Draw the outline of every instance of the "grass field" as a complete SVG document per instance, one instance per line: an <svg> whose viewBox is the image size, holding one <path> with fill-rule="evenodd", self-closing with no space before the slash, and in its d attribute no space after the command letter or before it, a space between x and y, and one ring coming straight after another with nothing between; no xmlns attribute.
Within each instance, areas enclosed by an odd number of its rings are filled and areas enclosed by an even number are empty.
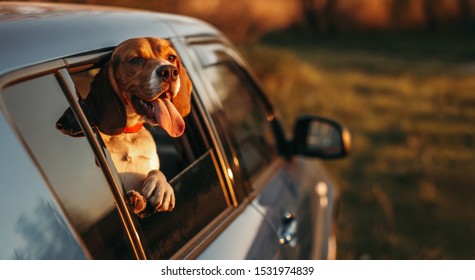
<svg viewBox="0 0 475 280"><path fill-rule="evenodd" d="M346 159L328 162L327 166L340 185L340 205L338 219L338 259L475 259L475 129L475 40L462 37L394 36L364 36L314 38L297 45L294 37L287 35L271 38L256 46L242 46L241 50L289 126L299 113L313 113L333 118L343 123L351 130L353 138L352 155Z"/></svg>

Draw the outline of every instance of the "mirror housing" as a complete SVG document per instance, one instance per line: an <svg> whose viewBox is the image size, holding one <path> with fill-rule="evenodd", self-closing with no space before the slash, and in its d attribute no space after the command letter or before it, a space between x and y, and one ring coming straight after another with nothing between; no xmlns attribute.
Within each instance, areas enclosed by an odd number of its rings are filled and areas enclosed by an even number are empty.
<svg viewBox="0 0 475 280"><path fill-rule="evenodd" d="M292 150L294 154L325 159L330 159L341 158L349 154L351 145L351 134L345 127L332 120L317 116L302 116L297 119L294 132L294 139L292 143Z"/></svg>

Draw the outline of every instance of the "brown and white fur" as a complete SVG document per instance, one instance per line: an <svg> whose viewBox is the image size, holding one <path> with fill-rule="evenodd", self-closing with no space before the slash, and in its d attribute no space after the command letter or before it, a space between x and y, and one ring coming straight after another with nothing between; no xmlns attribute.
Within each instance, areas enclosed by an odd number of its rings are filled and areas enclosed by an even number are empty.
<svg viewBox="0 0 475 280"><path fill-rule="evenodd" d="M125 40L115 48L109 61L101 69L94 79L90 92L82 104L83 109L86 113L91 124L97 127L117 169L126 192L128 202L135 213L143 217L152 207L152 212L172 211L175 206L175 198L174 191L161 171L155 143L150 133L142 124L148 123L154 126L161 126L171 137L178 137L183 134L185 127L184 117L191 111L191 82L176 52L168 40L148 37ZM77 128L67 110L57 124L57 128L65 134L76 136Z"/></svg>

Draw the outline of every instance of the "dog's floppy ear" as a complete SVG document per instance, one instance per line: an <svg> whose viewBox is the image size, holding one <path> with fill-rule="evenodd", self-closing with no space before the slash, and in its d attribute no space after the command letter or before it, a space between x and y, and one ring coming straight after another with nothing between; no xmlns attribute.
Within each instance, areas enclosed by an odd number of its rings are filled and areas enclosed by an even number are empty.
<svg viewBox="0 0 475 280"><path fill-rule="evenodd" d="M191 109L191 101L192 87L192 83L185 69L182 64L180 59L177 56L177 67L179 71L180 85L180 89L176 96L172 100L172 102L175 106L180 114L184 117L190 113Z"/></svg>
<svg viewBox="0 0 475 280"><path fill-rule="evenodd" d="M85 101L88 110L92 116L94 123L103 134L114 135L120 134L125 130L126 124L126 111L123 102L113 88L113 83L115 86L115 80L111 81L110 79L116 79L109 73L113 70L109 70L110 66L110 62L107 62L100 70L93 80L89 94L86 98Z"/></svg>
<svg viewBox="0 0 475 280"><path fill-rule="evenodd" d="M66 135L74 137L81 137L85 136L71 108L69 106L68 109L64 112L60 118L56 123L56 129Z"/></svg>
<svg viewBox="0 0 475 280"><path fill-rule="evenodd" d="M79 103L91 126L96 127L104 134L113 135L121 134L125 130L126 124L126 116L125 107L113 88L113 83L115 86L115 81L111 82L109 79L109 61L100 69L99 73L95 76L89 93L85 100L80 99ZM56 127L60 132L73 137L83 137L84 134L70 106L56 123Z"/></svg>

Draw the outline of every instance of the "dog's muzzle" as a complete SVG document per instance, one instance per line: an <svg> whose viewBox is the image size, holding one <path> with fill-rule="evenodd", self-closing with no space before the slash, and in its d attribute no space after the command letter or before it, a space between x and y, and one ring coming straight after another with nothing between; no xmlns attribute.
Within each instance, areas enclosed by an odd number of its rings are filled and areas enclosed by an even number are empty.
<svg viewBox="0 0 475 280"><path fill-rule="evenodd" d="M158 125L164 129L171 137L178 137L182 135L185 127L185 123L183 118L178 111L174 105L171 101L171 96L168 91L161 94L155 99L151 101L146 101L138 97L133 96L131 101L134 108L138 114L145 116L149 119L154 121L153 125Z"/></svg>
<svg viewBox="0 0 475 280"><path fill-rule="evenodd" d="M164 82L166 82L170 83L175 81L178 79L179 73L178 68L172 65L165 65L158 67L158 69L156 71L157 76Z"/></svg>

